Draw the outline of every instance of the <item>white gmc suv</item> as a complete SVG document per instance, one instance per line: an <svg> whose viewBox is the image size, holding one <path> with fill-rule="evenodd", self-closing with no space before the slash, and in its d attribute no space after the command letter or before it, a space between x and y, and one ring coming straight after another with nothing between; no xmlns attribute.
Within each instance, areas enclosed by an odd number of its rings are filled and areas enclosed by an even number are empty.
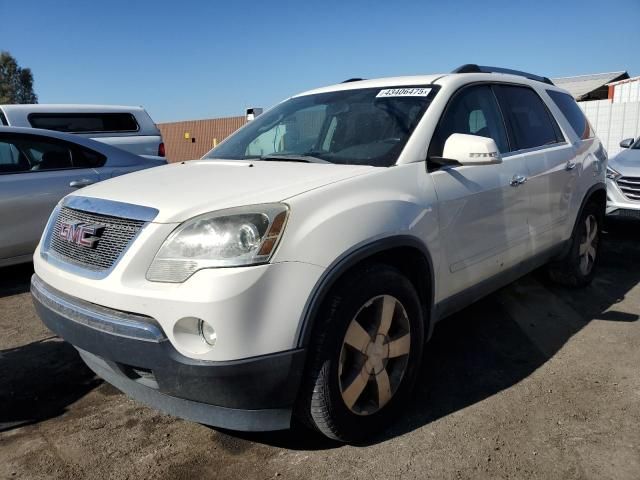
<svg viewBox="0 0 640 480"><path fill-rule="evenodd" d="M198 161L171 164L102 182L66 197L54 210L34 257L33 298L44 324L78 349L82 358L99 376L136 399L177 416L220 427L242 430L288 429L294 416L331 438L354 442L383 427L411 394L426 343L439 320L547 262L553 278L575 287L590 283L597 262L605 203L606 153L573 99L545 78L509 70L467 64L450 74L350 81L293 96L256 118Z"/></svg>

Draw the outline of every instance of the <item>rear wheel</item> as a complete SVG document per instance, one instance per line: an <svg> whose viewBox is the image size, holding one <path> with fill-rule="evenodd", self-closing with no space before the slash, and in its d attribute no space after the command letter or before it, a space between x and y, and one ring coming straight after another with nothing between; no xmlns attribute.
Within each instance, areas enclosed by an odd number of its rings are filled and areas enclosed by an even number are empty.
<svg viewBox="0 0 640 480"><path fill-rule="evenodd" d="M299 402L298 410L306 422L328 437L342 441L357 441L384 427L404 401L414 384L421 357L424 332L421 304L412 283L392 266L373 265L351 273L338 284L327 298L315 331L315 340L310 349L310 360Z"/></svg>
<svg viewBox="0 0 640 480"><path fill-rule="evenodd" d="M575 287L587 286L593 279L599 259L602 229L604 217L602 209L596 202L591 202L586 205L574 230L569 251L562 260L550 264L549 269L550 277L555 281L564 285Z"/></svg>

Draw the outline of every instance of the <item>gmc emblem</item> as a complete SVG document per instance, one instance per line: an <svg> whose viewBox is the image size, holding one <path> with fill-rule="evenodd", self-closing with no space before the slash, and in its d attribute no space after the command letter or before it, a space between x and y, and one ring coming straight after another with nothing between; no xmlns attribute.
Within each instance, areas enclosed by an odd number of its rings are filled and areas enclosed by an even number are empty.
<svg viewBox="0 0 640 480"><path fill-rule="evenodd" d="M67 222L63 221L61 223L59 236L63 239L77 245L90 248L96 248L102 234L104 230L105 226L97 224L89 224L77 221L75 222Z"/></svg>

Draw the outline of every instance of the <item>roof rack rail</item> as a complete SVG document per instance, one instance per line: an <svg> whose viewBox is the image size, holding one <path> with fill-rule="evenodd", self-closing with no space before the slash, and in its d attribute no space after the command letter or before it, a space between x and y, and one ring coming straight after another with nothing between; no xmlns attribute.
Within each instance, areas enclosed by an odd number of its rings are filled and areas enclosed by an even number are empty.
<svg viewBox="0 0 640 480"><path fill-rule="evenodd" d="M350 78L341 82L342 83L348 83L353 82L365 80L362 78Z"/></svg>
<svg viewBox="0 0 640 480"><path fill-rule="evenodd" d="M515 75L524 77L533 80L542 82L547 84L554 85L552 81L547 77L540 76L533 74L516 70L498 67L482 66L475 64L465 64L455 69L450 73L498 73Z"/></svg>

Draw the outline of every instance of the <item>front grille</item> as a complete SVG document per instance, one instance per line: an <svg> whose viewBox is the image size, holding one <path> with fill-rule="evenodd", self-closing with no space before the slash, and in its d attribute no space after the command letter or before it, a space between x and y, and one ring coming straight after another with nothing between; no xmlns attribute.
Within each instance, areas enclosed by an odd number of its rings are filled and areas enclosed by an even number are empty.
<svg viewBox="0 0 640 480"><path fill-rule="evenodd" d="M97 272L110 269L143 227L144 221L122 218L82 211L63 206L58 214L49 237L49 250L66 261ZM63 223L82 223L92 225L96 224L104 227L95 248L79 245L69 241L61 236L61 227Z"/></svg>
<svg viewBox="0 0 640 480"><path fill-rule="evenodd" d="M640 201L640 177L621 177L617 179L617 183L620 189L626 198L631 200Z"/></svg>

